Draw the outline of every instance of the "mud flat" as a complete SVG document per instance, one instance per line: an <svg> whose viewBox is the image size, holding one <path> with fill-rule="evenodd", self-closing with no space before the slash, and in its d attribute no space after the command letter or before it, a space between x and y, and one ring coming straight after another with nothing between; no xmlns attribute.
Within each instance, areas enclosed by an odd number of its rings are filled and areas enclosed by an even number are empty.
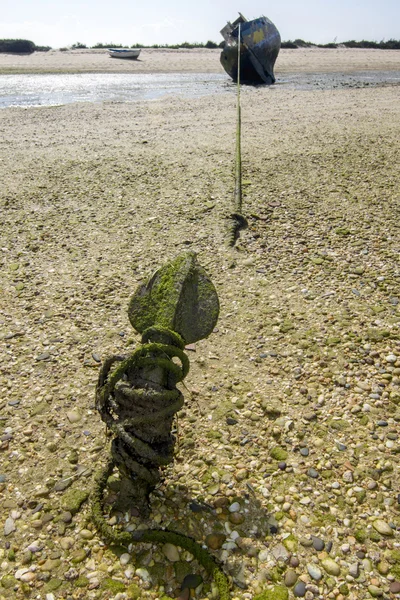
<svg viewBox="0 0 400 600"><path fill-rule="evenodd" d="M0 268L0 455L0 598L177 598L186 574L200 574L205 581L195 596L204 600L217 597L209 579L187 552L175 547L143 545L122 549L108 548L93 527L85 497L97 468L107 459L110 441L94 408L94 391L100 362L108 355L128 353L136 339L127 319L128 299L138 284L178 252L194 249L215 283L221 300L221 317L213 335L188 352L192 368L186 380L185 405L179 416L179 452L153 497L149 527L167 527L193 536L219 558L232 582L232 599L242 600L303 597L358 600L367 596L395 598L399 588L399 423L400 419L399 216L398 160L400 145L400 110L397 87L300 91L277 86L242 90L244 212L250 222L235 249L226 247L227 217L232 211L236 107L234 95L212 95L197 99L172 98L136 104L74 104L52 108L7 108L0 111L0 208L2 218ZM134 517L110 513L110 525L133 530L142 524ZM337 56L370 56L368 52L342 51ZM279 70L293 53L281 54ZM303 56L329 56L323 52L302 52ZM105 506L110 509L114 496L111 488ZM202 51L218 65L217 53ZM388 60L391 52L372 51Z"/></svg>

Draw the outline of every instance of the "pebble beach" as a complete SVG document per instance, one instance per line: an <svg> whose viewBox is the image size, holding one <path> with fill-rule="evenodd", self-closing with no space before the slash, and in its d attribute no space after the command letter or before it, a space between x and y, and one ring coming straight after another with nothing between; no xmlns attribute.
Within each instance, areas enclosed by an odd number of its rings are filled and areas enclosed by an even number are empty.
<svg viewBox="0 0 400 600"><path fill-rule="evenodd" d="M399 51L314 49L282 50L276 64L277 86L241 88L243 212L248 222L234 248L227 246L227 234L233 207L236 113L236 94L207 95L200 98L167 97L140 103L103 102L0 110L0 239L0 599L75 600L184 599L217 600L215 584L187 551L173 545L133 544L126 548L111 547L99 535L90 518L89 494L95 473L108 459L111 439L93 405L100 365L108 355L130 353L140 341L128 321L127 308L131 295L155 270L184 251L194 251L216 287L221 305L219 321L210 337L187 348L191 369L182 388L186 403L178 415L176 459L163 473L163 482L152 495L150 518L144 523L134 514L113 512L119 480L115 473L104 500L107 522L118 530L164 527L193 537L219 560L231 584L231 600L359 600L400 598L400 338L399 195L400 108L398 83L321 89L290 89L278 81L289 73L399 72ZM165 72L221 73L218 50L144 50L139 61L117 61L101 51L55 51L24 56L0 55L0 75L16 73Z"/></svg>

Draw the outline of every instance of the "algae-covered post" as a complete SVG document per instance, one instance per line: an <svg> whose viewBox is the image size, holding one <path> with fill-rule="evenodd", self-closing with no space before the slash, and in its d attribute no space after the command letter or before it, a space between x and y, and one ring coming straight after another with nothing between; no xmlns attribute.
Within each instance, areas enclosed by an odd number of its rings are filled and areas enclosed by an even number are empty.
<svg viewBox="0 0 400 600"><path fill-rule="evenodd" d="M117 507L123 510L136 507L142 515L147 515L149 495L160 480L160 468L172 462L175 438L171 432L174 416L183 404L183 395L176 386L188 374L189 362L184 350L185 345L206 337L212 332L218 319L219 303L215 288L202 267L198 264L194 253L185 253L158 270L147 284L140 286L132 297L129 307L129 319L136 331L142 334L141 346L129 357L113 356L107 359L102 366L96 391L96 406L102 418L114 435L111 449L112 465L118 468L121 478L121 484Z"/></svg>

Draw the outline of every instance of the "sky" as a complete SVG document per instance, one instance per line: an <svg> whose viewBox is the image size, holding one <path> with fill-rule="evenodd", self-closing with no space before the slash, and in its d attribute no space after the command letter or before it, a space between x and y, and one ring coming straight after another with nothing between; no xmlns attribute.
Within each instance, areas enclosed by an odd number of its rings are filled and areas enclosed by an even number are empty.
<svg viewBox="0 0 400 600"><path fill-rule="evenodd" d="M190 42L222 41L219 31L227 22L235 19L240 10L248 20L264 15L274 22L280 32L282 40L293 40L298 38L315 43L323 43L365 39L373 41L400 39L400 0L276 0L270 3L253 0L242 2L235 0L168 0L0 0L0 38L18 38L29 39L38 45L46 45L57 48L71 45L78 42L91 46L97 43L131 45L136 43L145 45Z"/></svg>

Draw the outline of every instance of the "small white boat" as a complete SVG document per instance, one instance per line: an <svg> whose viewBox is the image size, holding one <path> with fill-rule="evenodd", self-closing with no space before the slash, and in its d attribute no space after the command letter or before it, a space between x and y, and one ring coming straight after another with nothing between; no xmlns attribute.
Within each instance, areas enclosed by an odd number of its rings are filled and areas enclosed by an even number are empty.
<svg viewBox="0 0 400 600"><path fill-rule="evenodd" d="M108 48L108 51L111 57L118 58L128 59L132 59L134 60L138 58L141 51L141 49L117 48Z"/></svg>

